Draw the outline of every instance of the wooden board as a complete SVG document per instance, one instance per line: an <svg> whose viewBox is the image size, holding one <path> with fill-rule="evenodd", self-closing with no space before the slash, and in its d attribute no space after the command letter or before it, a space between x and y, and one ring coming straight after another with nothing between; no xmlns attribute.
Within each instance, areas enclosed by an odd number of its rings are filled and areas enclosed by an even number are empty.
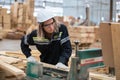
<svg viewBox="0 0 120 80"><path fill-rule="evenodd" d="M5 71L11 73L11 75L18 76L20 75L21 77L21 75L24 76L25 76L25 73L21 70L13 66L3 62L4 61L0 61L0 68Z"/></svg>
<svg viewBox="0 0 120 80"><path fill-rule="evenodd" d="M26 59L25 55L18 51L17 52L15 51L6 51L6 55L9 56L17 57L18 58L22 59Z"/></svg>
<svg viewBox="0 0 120 80"><path fill-rule="evenodd" d="M120 59L119 61L120 57L120 36L119 38L120 34L120 22L119 24L115 23L113 23L111 27L112 35L113 51L114 55L114 62L115 68L116 80L120 80Z"/></svg>
<svg viewBox="0 0 120 80"><path fill-rule="evenodd" d="M16 57L20 59L22 59L26 60L26 58L24 54L20 51L6 51L6 55ZM37 50L32 50L31 53L34 57L36 57L38 61L40 61L39 56L41 53Z"/></svg>
<svg viewBox="0 0 120 80"><path fill-rule="evenodd" d="M53 65L45 63L42 62L44 68L45 67L46 67L58 70L67 71L68 73L69 69L68 67L68 70L60 68L55 67L55 65Z"/></svg>
<svg viewBox="0 0 120 80"><path fill-rule="evenodd" d="M13 57L11 57L0 55L0 60L6 63L10 64L19 63L17 62L22 62L22 59L18 59Z"/></svg>
<svg viewBox="0 0 120 80"><path fill-rule="evenodd" d="M120 78L120 66L119 62L120 54L120 36L119 38L120 34L120 23L102 23L101 26L102 30L101 28L102 36L101 34L102 40L102 45L103 57L105 64L106 65L110 67L114 67L115 69L116 80L119 80Z"/></svg>
<svg viewBox="0 0 120 80"><path fill-rule="evenodd" d="M117 79L113 76L109 77L111 76L104 74L100 74L92 72L90 72L89 75L89 80L115 80Z"/></svg>
<svg viewBox="0 0 120 80"><path fill-rule="evenodd" d="M103 57L105 65L110 67L114 67L114 63L113 50L112 38L111 31L111 27L110 23L101 23L100 26L100 35L102 43L102 49Z"/></svg>

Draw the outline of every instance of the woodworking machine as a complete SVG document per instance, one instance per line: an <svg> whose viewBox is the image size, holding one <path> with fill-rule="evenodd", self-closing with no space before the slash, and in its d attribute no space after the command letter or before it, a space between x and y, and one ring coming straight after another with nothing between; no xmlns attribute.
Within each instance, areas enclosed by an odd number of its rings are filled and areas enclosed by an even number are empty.
<svg viewBox="0 0 120 80"><path fill-rule="evenodd" d="M69 71L57 68L53 65L44 63L39 62L41 63L35 62L37 63L28 62L27 65L26 73L27 75L27 80L87 80L89 72L88 73L88 68L92 67L103 66L104 66L102 58L102 53L101 49L95 48L96 49L92 49L78 50L78 48L79 42L77 41L75 41L76 49L75 56L71 58L71 62L70 69Z"/></svg>
<svg viewBox="0 0 120 80"><path fill-rule="evenodd" d="M32 62L28 62L27 65L26 73L27 75L27 79L30 80L35 80L33 79L37 80L35 79L42 80L48 80L46 79L51 80L66 80L67 79L68 71L61 69L57 68L53 65L44 63L40 63L36 62L37 63Z"/></svg>

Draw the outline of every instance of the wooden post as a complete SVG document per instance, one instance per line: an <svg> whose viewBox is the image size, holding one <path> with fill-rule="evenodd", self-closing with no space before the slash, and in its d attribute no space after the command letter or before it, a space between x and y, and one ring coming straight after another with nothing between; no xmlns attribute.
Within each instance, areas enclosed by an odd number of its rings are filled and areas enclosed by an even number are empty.
<svg viewBox="0 0 120 80"><path fill-rule="evenodd" d="M119 38L120 34L120 22L119 24L115 23L117 24L112 24L111 28L112 36L113 50L114 58L114 62L115 70L116 80L120 80L120 61L119 63L120 55L120 36Z"/></svg>
<svg viewBox="0 0 120 80"><path fill-rule="evenodd" d="M102 23L100 24L101 30L101 38L102 44L103 58L105 65L110 67L114 67L115 69L116 80L120 80L120 61L119 63L120 55L120 36L119 38L120 34L120 23Z"/></svg>

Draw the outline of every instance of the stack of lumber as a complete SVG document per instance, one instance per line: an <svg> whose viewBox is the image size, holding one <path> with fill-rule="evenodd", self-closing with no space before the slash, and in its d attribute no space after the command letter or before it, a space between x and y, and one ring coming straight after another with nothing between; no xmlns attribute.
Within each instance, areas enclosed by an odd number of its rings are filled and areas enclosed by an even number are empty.
<svg viewBox="0 0 120 80"><path fill-rule="evenodd" d="M24 60L26 60L26 58L24 54L20 51L7 51L4 53L8 56L10 56L18 58ZM36 61L40 61L39 56L40 56L40 52L37 50L32 50L31 52L32 56L33 56L38 60Z"/></svg>
<svg viewBox="0 0 120 80"><path fill-rule="evenodd" d="M16 13L14 13L14 16L10 15L12 14L12 12L8 14L7 12L7 8L4 8L0 7L0 39L3 38L15 39L19 39L24 35L24 31L23 30L19 31L21 30L14 30L10 29L15 25L12 24L14 23L12 22L17 23ZM23 27L20 29L25 29ZM2 32L1 30L2 27ZM15 4L17 4L16 2ZM14 6L16 7L16 5ZM14 9L16 10L16 8ZM15 12L17 11L13 11ZM1 35L2 35L2 36L1 37Z"/></svg>
<svg viewBox="0 0 120 80"><path fill-rule="evenodd" d="M2 40L4 36L4 29L10 29L11 27L10 19L11 19L9 14L7 14L7 9L6 8L2 8L0 5L0 40Z"/></svg>
<svg viewBox="0 0 120 80"><path fill-rule="evenodd" d="M0 7L0 26L2 26L4 30L5 29L10 29L11 27L11 19L10 14L7 13L7 8L4 8Z"/></svg>
<svg viewBox="0 0 120 80"><path fill-rule="evenodd" d="M7 79L12 80L22 80L25 76L25 75L24 71L21 70L11 65L6 63L1 60L0 63L0 68L2 69L4 77L4 80L9 80Z"/></svg>
<svg viewBox="0 0 120 80"><path fill-rule="evenodd" d="M10 64L15 64L13 63L21 62L23 60L12 57L1 55L0 58L3 62Z"/></svg>
<svg viewBox="0 0 120 80"><path fill-rule="evenodd" d="M64 17L60 16L56 16L55 19L59 22L61 23L64 22Z"/></svg>
<svg viewBox="0 0 120 80"><path fill-rule="evenodd" d="M21 57L21 56L17 53L12 52L14 53L10 52L12 53L10 54L5 51L3 52L2 50L0 53L0 57L1 61L2 61L8 64L13 65L18 68L24 70L26 65L25 66L26 62L24 60L26 59L20 58ZM15 54L18 54L20 56L20 57L17 57ZM25 56L21 54L23 57Z"/></svg>
<svg viewBox="0 0 120 80"><path fill-rule="evenodd" d="M25 33L20 31L14 30L9 30L6 34L5 38L10 39L21 39L25 34ZM5 32L5 31L4 30L4 32Z"/></svg>
<svg viewBox="0 0 120 80"><path fill-rule="evenodd" d="M6 11L6 13L4 13L3 18L3 25L4 29L11 29L11 18L10 14L7 14L7 9L3 9L5 8L2 9Z"/></svg>
<svg viewBox="0 0 120 80"><path fill-rule="evenodd" d="M22 3L17 4L19 5L18 10L18 14L17 19L18 17L17 27L20 28L24 28L26 30L25 24L26 14L26 5L25 5Z"/></svg>
<svg viewBox="0 0 120 80"><path fill-rule="evenodd" d="M76 40L80 41L80 44L90 44L95 42L95 27L93 26L85 27L87 26L81 26L77 27L68 27L68 31L70 36L70 39L72 43L73 46L75 44L73 42Z"/></svg>
<svg viewBox="0 0 120 80"><path fill-rule="evenodd" d="M36 19L33 15L34 9L34 0L27 0L23 3L15 2L15 3L11 5L11 12L12 24L12 28L22 29L21 30L21 31L26 32L26 30L31 26L29 25L35 24L36 26Z"/></svg>
<svg viewBox="0 0 120 80"><path fill-rule="evenodd" d="M27 60L26 62L26 57L24 55L21 51L0 51L0 75L1 73L0 79L3 78L5 78L2 80L22 80L22 78L25 78L25 74L26 64ZM32 50L31 52L34 57L39 61L39 58L40 52L36 50Z"/></svg>
<svg viewBox="0 0 120 80"><path fill-rule="evenodd" d="M32 25L27 29L26 34L32 33L31 32L39 27L36 27L38 26L33 25Z"/></svg>
<svg viewBox="0 0 120 80"><path fill-rule="evenodd" d="M25 74L23 70L21 70L22 68L19 64L19 69L16 65L15 67L14 64L18 64L22 63L23 65L23 63L22 59L19 59L5 55L5 52L1 52L0 55L0 69L2 70L1 74L2 76L0 76L0 79L2 77L3 79L1 80L22 80L25 76Z"/></svg>
<svg viewBox="0 0 120 80"><path fill-rule="evenodd" d="M26 0L27 10L27 19L33 20L33 16L34 8L34 0Z"/></svg>

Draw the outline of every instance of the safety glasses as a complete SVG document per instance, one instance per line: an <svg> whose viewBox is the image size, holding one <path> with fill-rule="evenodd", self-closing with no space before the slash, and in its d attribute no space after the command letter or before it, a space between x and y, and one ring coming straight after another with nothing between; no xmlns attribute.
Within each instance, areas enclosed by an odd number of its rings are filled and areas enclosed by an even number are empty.
<svg viewBox="0 0 120 80"><path fill-rule="evenodd" d="M43 27L49 27L50 25L54 25L55 21L52 22L48 24L43 24Z"/></svg>

